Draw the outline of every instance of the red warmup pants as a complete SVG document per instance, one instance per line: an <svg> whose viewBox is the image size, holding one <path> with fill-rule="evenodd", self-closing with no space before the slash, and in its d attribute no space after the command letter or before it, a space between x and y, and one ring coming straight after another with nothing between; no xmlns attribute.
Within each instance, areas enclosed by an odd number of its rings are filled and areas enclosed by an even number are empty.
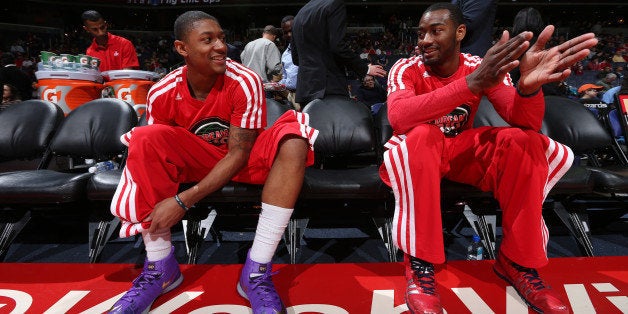
<svg viewBox="0 0 628 314"><path fill-rule="evenodd" d="M133 129L129 142L129 156L121 178L111 204L111 213L121 218L122 224L119 237L126 237L137 234L149 228L151 222L146 220L157 203L176 194L180 183L200 181L208 174L218 161L224 157L224 151L193 134L184 128L158 124ZM307 114L291 110L282 115L271 127L260 133L252 149L247 166L232 179L234 181L255 184L264 184L271 167L281 139L288 135L294 135L305 138L312 148L318 131L309 127ZM314 159L313 151L309 150L305 167L311 165Z"/></svg>
<svg viewBox="0 0 628 314"><path fill-rule="evenodd" d="M522 266L539 267L547 263L546 247L549 233L542 217L542 204L549 191L571 166L573 154L569 148L534 131L502 127L482 127L464 131L455 137L447 137L434 125L425 124L416 127L404 136L394 136L387 145L388 150L384 153L384 163L380 169L382 179L392 187L396 199L393 223L393 238L395 245L408 254L432 263L441 263L445 261L440 204L440 184L441 178L472 185L486 191L492 191L502 210L503 237L499 252Z"/></svg>

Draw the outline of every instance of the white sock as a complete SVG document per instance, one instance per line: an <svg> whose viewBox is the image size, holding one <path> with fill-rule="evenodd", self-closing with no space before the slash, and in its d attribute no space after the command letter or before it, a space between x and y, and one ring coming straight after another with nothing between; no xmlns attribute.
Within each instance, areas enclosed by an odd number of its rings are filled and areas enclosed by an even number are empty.
<svg viewBox="0 0 628 314"><path fill-rule="evenodd" d="M265 264L271 262L277 247L282 237L290 219L292 213L294 209L288 209L264 203L262 203L262 209L259 218L254 240L249 255L252 260L258 263Z"/></svg>
<svg viewBox="0 0 628 314"><path fill-rule="evenodd" d="M171 233L169 228L164 228L157 231L153 233L149 233L146 231L142 232L142 236L147 254L147 261L157 261L161 260L165 258L170 254L172 245L171 240Z"/></svg>

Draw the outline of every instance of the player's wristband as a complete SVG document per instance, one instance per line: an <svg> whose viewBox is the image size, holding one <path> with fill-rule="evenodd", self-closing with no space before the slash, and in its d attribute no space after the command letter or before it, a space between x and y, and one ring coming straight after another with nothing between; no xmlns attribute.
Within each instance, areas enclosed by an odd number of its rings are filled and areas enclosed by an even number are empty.
<svg viewBox="0 0 628 314"><path fill-rule="evenodd" d="M522 94L518 88L516 88L516 90L519 95L520 96L525 98L534 96L538 94L541 89L540 88L536 90L536 91L530 94Z"/></svg>
<svg viewBox="0 0 628 314"><path fill-rule="evenodd" d="M174 197L175 201L177 202L180 207L186 211L190 210L189 209L183 202L179 197L179 196L177 193Z"/></svg>

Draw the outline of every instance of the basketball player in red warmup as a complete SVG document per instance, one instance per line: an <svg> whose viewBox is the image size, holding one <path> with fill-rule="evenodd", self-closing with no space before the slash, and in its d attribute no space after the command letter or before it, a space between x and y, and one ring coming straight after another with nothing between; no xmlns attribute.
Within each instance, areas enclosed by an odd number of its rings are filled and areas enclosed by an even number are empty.
<svg viewBox="0 0 628 314"><path fill-rule="evenodd" d="M553 33L553 25L544 29L532 47L529 42L533 33L525 32L510 38L507 31L483 58L460 53L460 44L467 30L458 6L447 3L438 3L429 7L421 17L418 32L419 56L399 60L390 70L388 81L388 116L395 135L388 141L381 172L382 179L392 186L396 200L393 228L394 243L405 253L405 269L407 282L406 301L411 313L443 313L434 276L434 264L445 262L440 205L440 182L442 178L473 185L486 191L492 191L503 212L503 238L494 268L497 275L511 283L533 310L544 313L568 313L568 308L558 296L539 276L536 269L548 263L546 248L548 233L542 217L542 204L548 192L572 165L573 154L569 148L540 134L545 103L540 85L564 79L570 74L570 66L585 57L597 42L593 34L586 34L546 50L545 45ZM487 96L497 111L512 127L487 127L473 128L472 123L482 96ZM518 66L521 71L521 79L516 87L512 85L508 72Z"/></svg>
<svg viewBox="0 0 628 314"><path fill-rule="evenodd" d="M215 18L201 11L189 11L178 17L174 24L175 48L187 64L170 73L152 87L148 94L147 109L147 126L136 128L121 138L129 147L128 160L111 206L112 213L122 220L120 236L125 237L141 233L146 247L147 256L143 271L133 283L132 288L111 308L110 313L133 313L148 312L153 301L160 295L177 287L183 280L172 246L170 228L181 220L188 208L209 194L219 189L231 180L264 185L262 196L262 208L252 247L248 254L238 285L238 292L250 301L254 313L285 313L285 308L276 291L271 278L272 266L271 261L289 220L302 184L305 168L313 162L312 144L318 132L308 126L306 114L290 111L285 113L270 127L266 129L266 103L261 79L253 71L227 58L227 49L224 32ZM199 182L193 187L178 193L179 182Z"/></svg>

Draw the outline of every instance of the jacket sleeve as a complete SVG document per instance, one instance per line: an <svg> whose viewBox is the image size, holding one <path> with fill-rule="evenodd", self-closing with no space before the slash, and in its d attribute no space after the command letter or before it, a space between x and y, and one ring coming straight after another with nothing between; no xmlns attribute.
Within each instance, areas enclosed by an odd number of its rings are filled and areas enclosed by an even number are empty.
<svg viewBox="0 0 628 314"><path fill-rule="evenodd" d="M512 126L524 129L529 129L537 131L541 129L545 108L544 96L542 90L530 96L521 96L512 85L505 84L501 84L487 91L486 95L493 105L495 109L502 118Z"/></svg>
<svg viewBox="0 0 628 314"><path fill-rule="evenodd" d="M270 79L270 73L274 70L277 65L281 63L281 55L279 51L279 50L273 42L266 47L267 51L267 64L266 62L267 75Z"/></svg>
<svg viewBox="0 0 628 314"><path fill-rule="evenodd" d="M327 16L329 43L329 47L331 47L332 53L335 57L336 61L341 63L353 70L357 75L359 77L364 77L368 71L368 65L363 62L344 39L346 32L346 8L344 4L337 1L336 5L329 7L329 15Z"/></svg>

